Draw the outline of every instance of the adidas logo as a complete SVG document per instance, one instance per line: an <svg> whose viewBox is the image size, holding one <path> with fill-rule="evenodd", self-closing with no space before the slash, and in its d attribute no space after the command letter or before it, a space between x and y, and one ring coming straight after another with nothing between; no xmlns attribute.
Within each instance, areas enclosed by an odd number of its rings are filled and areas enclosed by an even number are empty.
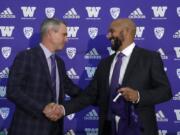
<svg viewBox="0 0 180 135"><path fill-rule="evenodd" d="M0 18L15 18L15 16L9 7L7 8L2 12L0 14Z"/></svg>
<svg viewBox="0 0 180 135"><path fill-rule="evenodd" d="M5 98L6 94L6 87L2 86L0 86L0 98Z"/></svg>
<svg viewBox="0 0 180 135"><path fill-rule="evenodd" d="M86 59L101 59L101 56L100 56L95 48L92 49L92 50L87 53L86 54L84 57Z"/></svg>
<svg viewBox="0 0 180 135"><path fill-rule="evenodd" d="M86 128L84 129L86 133L86 135L98 135L98 128Z"/></svg>
<svg viewBox="0 0 180 135"><path fill-rule="evenodd" d="M162 48L159 48L158 51L160 53L161 57L161 59L168 59L168 56L166 56Z"/></svg>
<svg viewBox="0 0 180 135"><path fill-rule="evenodd" d="M99 120L98 114L97 113L95 109L93 109L89 112L88 112L84 118L84 120Z"/></svg>
<svg viewBox="0 0 180 135"><path fill-rule="evenodd" d="M169 119L165 118L165 116L161 110L159 110L156 114L156 120L159 122L168 122L168 120Z"/></svg>
<svg viewBox="0 0 180 135"><path fill-rule="evenodd" d="M178 93L174 95L173 100L180 100L180 92L178 92Z"/></svg>
<svg viewBox="0 0 180 135"><path fill-rule="evenodd" d="M178 31L174 33L173 38L180 38L180 30L178 30Z"/></svg>
<svg viewBox="0 0 180 135"><path fill-rule="evenodd" d="M80 17L77 13L74 8L72 8L66 13L65 14L63 17L65 19L79 19Z"/></svg>
<svg viewBox="0 0 180 135"><path fill-rule="evenodd" d="M68 72L67 70L67 74L70 79L79 79L79 77L75 71L74 68L71 68Z"/></svg>
<svg viewBox="0 0 180 135"><path fill-rule="evenodd" d="M0 72L0 79L7 78L8 78L9 72L9 68L7 66L5 69Z"/></svg>
<svg viewBox="0 0 180 135"><path fill-rule="evenodd" d="M140 8L138 8L134 10L129 16L130 19L142 19L146 18L146 17L142 12Z"/></svg>

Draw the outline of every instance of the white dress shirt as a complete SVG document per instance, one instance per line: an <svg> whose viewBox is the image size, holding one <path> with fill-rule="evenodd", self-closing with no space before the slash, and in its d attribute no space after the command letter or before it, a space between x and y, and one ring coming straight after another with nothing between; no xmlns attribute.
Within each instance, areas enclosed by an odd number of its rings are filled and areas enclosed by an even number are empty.
<svg viewBox="0 0 180 135"><path fill-rule="evenodd" d="M49 72L51 75L51 58L50 58L52 54L55 54L49 50L41 43L40 42L40 47L41 47L44 53L48 64ZM59 74L57 66L57 61L56 63L56 103L58 103L59 95L59 88L60 86L59 87L60 83L59 79L60 81Z"/></svg>

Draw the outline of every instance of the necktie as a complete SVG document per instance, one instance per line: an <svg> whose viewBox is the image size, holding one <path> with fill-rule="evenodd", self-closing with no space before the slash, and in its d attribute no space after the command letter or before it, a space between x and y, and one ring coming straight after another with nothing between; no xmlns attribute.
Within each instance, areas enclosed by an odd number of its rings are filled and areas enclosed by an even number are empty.
<svg viewBox="0 0 180 135"><path fill-rule="evenodd" d="M138 116L134 108L134 105L131 103L126 101L122 96L118 98L119 99L115 102L112 101L113 99L117 94L117 89L121 87L119 84L120 69L122 64L122 57L125 56L121 53L119 54L118 54L116 63L115 64L112 76L110 88L111 92L110 102L110 106L109 108L111 117L112 127L112 131L111 135L138 135L140 134L139 125L137 118ZM118 124L118 129L116 129L115 116L116 115L120 116L120 120Z"/></svg>
<svg viewBox="0 0 180 135"><path fill-rule="evenodd" d="M110 89L113 91L117 89L119 85L119 80L120 70L122 62L122 57L125 56L121 53L120 52L117 56L117 60L115 64L112 76L111 81Z"/></svg>
<svg viewBox="0 0 180 135"><path fill-rule="evenodd" d="M56 99L56 65L55 54L53 54L50 56L51 62L51 78L52 82L53 94L53 98ZM56 100L55 99L55 101L56 101Z"/></svg>

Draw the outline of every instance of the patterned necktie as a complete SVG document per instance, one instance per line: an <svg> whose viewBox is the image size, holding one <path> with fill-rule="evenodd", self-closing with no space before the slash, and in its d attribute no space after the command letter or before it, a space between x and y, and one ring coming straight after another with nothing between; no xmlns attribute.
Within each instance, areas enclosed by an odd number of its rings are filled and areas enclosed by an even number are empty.
<svg viewBox="0 0 180 135"><path fill-rule="evenodd" d="M53 98L56 99L56 63L55 54L53 54L50 56L51 62L51 78L52 82L53 94Z"/></svg>

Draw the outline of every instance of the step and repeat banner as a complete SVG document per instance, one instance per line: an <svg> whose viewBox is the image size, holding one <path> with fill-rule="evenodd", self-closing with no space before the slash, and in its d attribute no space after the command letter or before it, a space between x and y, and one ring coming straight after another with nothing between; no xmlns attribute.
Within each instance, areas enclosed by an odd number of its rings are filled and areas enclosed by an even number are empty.
<svg viewBox="0 0 180 135"><path fill-rule="evenodd" d="M97 65L101 59L114 53L110 47L110 43L106 37L109 25L114 19L121 18L131 18L137 25L137 29L135 41L138 46L159 52L164 63L164 68L169 78L173 92L173 97L171 101L156 106L156 116L158 123L160 135L180 135L180 0L153 0L149 1L145 0L77 0L45 0L41 1L33 0L1 0L0 5L0 84L0 135L7 134L13 115L16 106L6 98L6 85L10 67L17 53L23 50L31 48L38 45L40 39L39 34L40 25L45 18L50 18L54 17L66 20L68 27L68 37L69 41L63 50L58 55L64 59L66 66L68 76L77 84L82 88L85 88L93 76ZM78 135L97 135L98 131L98 107L90 106L80 112L69 115L65 119L65 133L71 129ZM68 94L65 99L69 100Z"/></svg>

